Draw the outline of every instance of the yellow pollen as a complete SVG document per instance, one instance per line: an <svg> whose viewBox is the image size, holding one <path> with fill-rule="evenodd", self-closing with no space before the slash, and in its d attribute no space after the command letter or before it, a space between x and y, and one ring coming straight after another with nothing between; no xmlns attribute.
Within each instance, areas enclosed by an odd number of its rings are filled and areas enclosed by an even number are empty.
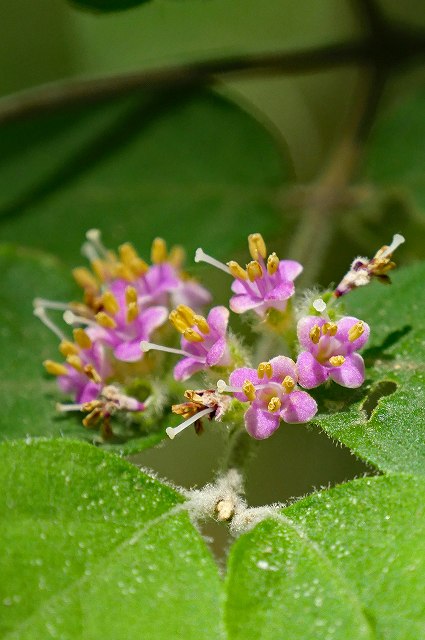
<svg viewBox="0 0 425 640"><path fill-rule="evenodd" d="M270 254L267 260L267 270L269 274L270 275L271 275L275 274L278 269L279 265L279 259L276 253L271 253L273 254Z"/></svg>
<svg viewBox="0 0 425 640"><path fill-rule="evenodd" d="M154 264L159 264L165 262L167 259L167 249L165 241L161 238L155 238L152 244L151 251L151 259Z"/></svg>
<svg viewBox="0 0 425 640"><path fill-rule="evenodd" d="M281 400L276 396L271 398L268 404L268 411L270 412L274 412L278 411L281 407Z"/></svg>
<svg viewBox="0 0 425 640"><path fill-rule="evenodd" d="M100 384L102 381L101 377L95 368L92 364L88 364L84 366L84 372L87 376L89 378L96 384Z"/></svg>
<svg viewBox="0 0 425 640"><path fill-rule="evenodd" d="M236 261L229 261L227 264L228 267L232 276L239 279L246 280L248 277L246 270L241 267Z"/></svg>
<svg viewBox="0 0 425 640"><path fill-rule="evenodd" d="M105 312L101 311L95 315L96 322L101 326L105 328L111 329L115 329L117 325L114 319L109 316L105 313Z"/></svg>
<svg viewBox="0 0 425 640"><path fill-rule="evenodd" d="M46 360L42 363L48 373L52 375L59 376L66 375L68 374L68 370L64 364L58 363L51 360Z"/></svg>
<svg viewBox="0 0 425 640"><path fill-rule="evenodd" d="M294 389L295 385L295 381L290 375L286 376L282 382L282 386L287 393L289 393Z"/></svg>
<svg viewBox="0 0 425 640"><path fill-rule="evenodd" d="M254 261L258 260L260 257L264 259L266 258L267 252L266 246L263 238L260 233L256 233L248 235L248 243L250 254Z"/></svg>
<svg viewBox="0 0 425 640"><path fill-rule="evenodd" d="M175 310L174 310L170 312L169 317L170 322L171 322L178 332L182 333L189 328L188 324L184 318Z"/></svg>
<svg viewBox="0 0 425 640"><path fill-rule="evenodd" d="M108 270L106 267L106 263L100 259L96 259L91 262L91 265L93 270L96 275L102 282L106 279L108 278L109 272L108 274Z"/></svg>
<svg viewBox="0 0 425 640"><path fill-rule="evenodd" d="M168 260L174 267L179 268L184 264L186 255L183 247L179 245L174 245L170 250Z"/></svg>
<svg viewBox="0 0 425 640"><path fill-rule="evenodd" d="M265 374L268 378L272 378L273 372L272 365L268 362L262 362L258 365L257 370L257 374L260 379L264 378Z"/></svg>
<svg viewBox="0 0 425 640"><path fill-rule="evenodd" d="M138 306L136 302L129 302L127 306L127 311L126 320L129 325L132 322L137 318L139 314L139 310Z"/></svg>
<svg viewBox="0 0 425 640"><path fill-rule="evenodd" d="M133 303L137 303L138 296L135 288L131 286L127 286L125 292L125 298L127 306Z"/></svg>
<svg viewBox="0 0 425 640"><path fill-rule="evenodd" d="M91 347L92 346L92 342L90 338L83 328L74 328L73 333L74 339L78 346L83 349L87 349Z"/></svg>
<svg viewBox="0 0 425 640"><path fill-rule="evenodd" d="M119 305L114 295L111 291L106 291L102 296L101 300L104 308L109 314L115 315L119 310Z"/></svg>
<svg viewBox="0 0 425 640"><path fill-rule="evenodd" d="M259 262L255 260L254 260L247 264L247 271L248 277L251 282L253 282L257 279L261 278L263 274L263 271L261 266Z"/></svg>
<svg viewBox="0 0 425 640"><path fill-rule="evenodd" d="M126 281L131 282L135 280L135 275L133 271L126 265L121 262L118 262L114 265L113 272L114 277L126 280Z"/></svg>
<svg viewBox="0 0 425 640"><path fill-rule="evenodd" d="M251 400L251 402L255 400L255 388L252 382L248 380L247 380L243 383L242 388L242 390L245 395L250 402Z"/></svg>
<svg viewBox="0 0 425 640"><path fill-rule="evenodd" d="M176 310L180 317L186 322L188 327L192 326L194 324L195 314L193 310L189 307L186 305L181 304L177 306Z"/></svg>
<svg viewBox="0 0 425 640"><path fill-rule="evenodd" d="M75 344L67 340L63 340L59 345L59 349L60 353L64 356L74 355L78 354L79 350L78 346Z"/></svg>
<svg viewBox="0 0 425 640"><path fill-rule="evenodd" d="M194 318L194 323L200 330L203 334L209 334L210 332L210 328L206 319L201 315L195 315Z"/></svg>
<svg viewBox="0 0 425 640"><path fill-rule="evenodd" d="M202 342L204 339L198 332L190 328L187 328L183 333L183 337L190 342Z"/></svg>
<svg viewBox="0 0 425 640"><path fill-rule="evenodd" d="M351 327L348 333L348 337L350 342L354 342L356 340L363 334L365 329L364 324L361 320Z"/></svg>
<svg viewBox="0 0 425 640"><path fill-rule="evenodd" d="M66 360L73 368L80 372L84 372L82 361L80 357L76 355L69 355Z"/></svg>
<svg viewBox="0 0 425 640"><path fill-rule="evenodd" d="M326 322L322 327L322 334L325 335L328 333L330 336L334 336L337 332L337 326L335 323L331 322Z"/></svg>
<svg viewBox="0 0 425 640"><path fill-rule="evenodd" d="M329 362L332 366L337 367L341 366L345 361L345 357L341 355L336 355L338 356L333 356L329 358Z"/></svg>
<svg viewBox="0 0 425 640"><path fill-rule="evenodd" d="M309 335L311 339L314 344L318 344L320 339L321 335L320 327L318 325L314 325L312 329L310 331Z"/></svg>
<svg viewBox="0 0 425 640"><path fill-rule="evenodd" d="M125 243L119 246L119 256L122 263L133 272L135 276L139 276L143 275L147 272L149 268L146 262L140 258L133 246L129 243Z"/></svg>
<svg viewBox="0 0 425 640"><path fill-rule="evenodd" d="M98 284L96 279L93 275L87 268L83 267L77 267L72 270L72 274L75 280L80 287L84 289L88 289L96 291L98 290Z"/></svg>

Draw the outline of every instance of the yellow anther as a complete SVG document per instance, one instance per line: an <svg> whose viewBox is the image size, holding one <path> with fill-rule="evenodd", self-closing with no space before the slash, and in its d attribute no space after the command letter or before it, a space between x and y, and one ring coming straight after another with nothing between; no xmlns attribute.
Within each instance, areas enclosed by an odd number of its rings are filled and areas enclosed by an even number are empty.
<svg viewBox="0 0 425 640"><path fill-rule="evenodd" d="M318 344L320 339L321 335L320 327L318 325L314 325L310 331L309 335L311 339L314 344Z"/></svg>
<svg viewBox="0 0 425 640"><path fill-rule="evenodd" d="M105 262L100 259L96 259L91 262L91 265L94 272L99 279L100 280L102 281L107 280L110 274L109 270L108 270Z"/></svg>
<svg viewBox="0 0 425 640"><path fill-rule="evenodd" d="M254 260L247 264L247 274L250 281L253 282L257 279L261 278L263 274L263 271L261 266L259 262L255 260Z"/></svg>
<svg viewBox="0 0 425 640"><path fill-rule="evenodd" d="M68 374L68 370L64 364L58 363L51 360L46 360L42 363L48 373L52 375L59 376L66 375Z"/></svg>
<svg viewBox="0 0 425 640"><path fill-rule="evenodd" d="M134 248L131 243L125 243L119 246L119 256L122 263L133 272L135 276L140 276L144 274L148 271L149 267L145 261L141 259Z"/></svg>
<svg viewBox="0 0 425 640"><path fill-rule="evenodd" d="M278 269L279 265L279 259L276 253L271 253L273 254L270 254L267 260L267 270L270 275L271 275L275 274Z"/></svg>
<svg viewBox="0 0 425 640"><path fill-rule="evenodd" d="M183 247L179 245L176 245L171 248L169 255L168 260L174 267L179 268L184 264L186 255Z"/></svg>
<svg viewBox="0 0 425 640"><path fill-rule="evenodd" d="M281 400L276 396L271 398L268 404L268 411L273 412L274 412L278 411L281 407Z"/></svg>
<svg viewBox="0 0 425 640"><path fill-rule="evenodd" d="M177 330L181 333L182 333L188 329L188 324L184 318L175 310L172 310L169 315L169 319Z"/></svg>
<svg viewBox="0 0 425 640"><path fill-rule="evenodd" d="M176 310L180 317L186 322L188 327L189 327L193 326L195 317L195 313L194 312L191 308L186 305L181 304L177 306Z"/></svg>
<svg viewBox="0 0 425 640"><path fill-rule="evenodd" d="M117 325L114 319L109 316L105 313L105 312L101 311L95 315L96 322L101 326L105 328L111 329L115 329Z"/></svg>
<svg viewBox="0 0 425 640"><path fill-rule="evenodd" d="M77 345L67 340L63 340L59 345L59 349L60 353L64 356L75 355L79 353L79 349Z"/></svg>
<svg viewBox="0 0 425 640"><path fill-rule="evenodd" d="M137 303L138 302L131 302L127 304L127 309L126 320L128 324L129 324L135 320L138 317L139 313L139 309Z"/></svg>
<svg viewBox="0 0 425 640"><path fill-rule="evenodd" d="M206 319L201 315L195 315L194 318L194 323L200 330L203 334L209 334L210 332L210 328Z"/></svg>
<svg viewBox="0 0 425 640"><path fill-rule="evenodd" d="M337 326L335 323L331 322L327 322L322 325L322 334L324 335L329 334L330 336L334 336L337 332Z"/></svg>
<svg viewBox="0 0 425 640"><path fill-rule="evenodd" d="M109 314L115 315L119 310L119 305L114 295L111 291L107 291L101 296L101 301L104 308Z"/></svg>
<svg viewBox="0 0 425 640"><path fill-rule="evenodd" d="M356 340L363 334L365 329L364 327L364 323L361 321L359 321L350 328L348 332L348 337L350 342L354 342Z"/></svg>
<svg viewBox="0 0 425 640"><path fill-rule="evenodd" d="M291 376L287 375L282 382L282 386L287 393L290 393L295 387L295 381Z"/></svg>
<svg viewBox="0 0 425 640"><path fill-rule="evenodd" d="M138 296L137 291L134 287L130 286L127 286L125 292L125 298L127 306L128 306L133 303L137 303Z"/></svg>
<svg viewBox="0 0 425 640"><path fill-rule="evenodd" d="M264 378L264 376L271 378L273 374L273 372L272 365L268 362L262 362L258 365L257 370L257 374L260 379Z"/></svg>
<svg viewBox="0 0 425 640"><path fill-rule="evenodd" d="M190 342L200 342L204 340L204 338L196 331L190 328L187 328L183 333L183 337Z"/></svg>
<svg viewBox="0 0 425 640"><path fill-rule="evenodd" d="M95 368L92 364L88 364L84 366L84 372L90 380L92 380L94 383L99 384L103 381L101 377Z"/></svg>
<svg viewBox="0 0 425 640"><path fill-rule="evenodd" d="M93 275L87 268L83 267L77 267L72 270L72 274L74 278L78 285L84 289L88 289L96 291L98 290L98 283L96 279Z"/></svg>
<svg viewBox="0 0 425 640"><path fill-rule="evenodd" d="M96 425L96 424L102 417L102 410L99 408L95 408L89 415L85 417L82 421L83 426L87 428L91 428Z"/></svg>
<svg viewBox="0 0 425 640"><path fill-rule="evenodd" d="M251 400L251 402L255 400L255 388L252 382L246 379L242 386L242 390L245 395L250 402Z"/></svg>
<svg viewBox="0 0 425 640"><path fill-rule="evenodd" d="M92 346L92 342L90 338L83 328L74 328L73 333L74 339L80 348L84 349L88 349Z"/></svg>
<svg viewBox="0 0 425 640"><path fill-rule="evenodd" d="M69 355L66 360L67 360L68 365L69 364L75 369L80 372L84 372L83 363L80 357L76 355Z"/></svg>
<svg viewBox="0 0 425 640"><path fill-rule="evenodd" d="M254 261L258 260L260 257L264 259L266 258L267 252L266 246L263 238L260 233L256 233L248 235L248 242L250 254Z"/></svg>
<svg viewBox="0 0 425 640"><path fill-rule="evenodd" d="M115 278L119 278L130 282L134 281L136 276L132 269L131 269L126 265L121 262L117 262L113 267L113 275Z"/></svg>
<svg viewBox="0 0 425 640"><path fill-rule="evenodd" d="M246 271L235 261L229 261L227 264L231 274L234 278L238 278L244 280L248 279L248 275Z"/></svg>
<svg viewBox="0 0 425 640"><path fill-rule="evenodd" d="M341 355L336 355L338 356L333 356L329 358L329 362L332 366L337 367L341 366L345 361L345 357Z"/></svg>
<svg viewBox="0 0 425 640"><path fill-rule="evenodd" d="M152 244L151 251L151 261L155 264L159 264L165 262L167 259L167 247L165 241L161 238L155 238Z"/></svg>

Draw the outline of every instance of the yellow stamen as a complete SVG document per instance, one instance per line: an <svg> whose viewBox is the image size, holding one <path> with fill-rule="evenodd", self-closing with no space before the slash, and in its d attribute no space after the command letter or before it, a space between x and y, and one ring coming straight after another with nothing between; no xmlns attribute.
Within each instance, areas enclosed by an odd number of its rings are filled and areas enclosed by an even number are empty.
<svg viewBox="0 0 425 640"><path fill-rule="evenodd" d="M96 425L96 423L100 420L102 416L102 412L100 408L95 408L89 415L85 417L82 421L83 426L87 428L90 428Z"/></svg>
<svg viewBox="0 0 425 640"><path fill-rule="evenodd" d="M200 330L203 334L209 334L210 332L210 328L206 319L201 315L195 315L194 318L194 323Z"/></svg>
<svg viewBox="0 0 425 640"><path fill-rule="evenodd" d="M279 265L279 259L275 252L269 255L267 262L267 270L269 274L270 275L271 275L275 274L278 269Z"/></svg>
<svg viewBox="0 0 425 640"><path fill-rule="evenodd" d="M234 278L238 278L244 280L248 279L248 275L246 271L235 261L229 261L227 264L231 274Z"/></svg>
<svg viewBox="0 0 425 640"><path fill-rule="evenodd" d="M348 337L350 342L354 342L356 340L363 334L365 329L364 324L361 320L351 327L348 333Z"/></svg>
<svg viewBox="0 0 425 640"><path fill-rule="evenodd" d="M333 356L329 358L329 363L333 366L338 367L345 363L345 357L341 355L336 355L338 356Z"/></svg>
<svg viewBox="0 0 425 640"><path fill-rule="evenodd" d="M68 370L64 364L58 363L51 360L46 360L42 363L48 373L52 375L59 376L66 375L68 374Z"/></svg>
<svg viewBox="0 0 425 640"><path fill-rule="evenodd" d="M184 321L186 321L188 327L190 327L194 324L195 314L193 310L189 307L185 305L181 304L177 306L176 310L177 312Z"/></svg>
<svg viewBox="0 0 425 640"><path fill-rule="evenodd" d="M184 264L186 255L183 247L179 245L175 245L170 249L168 260L174 267L179 268Z"/></svg>
<svg viewBox="0 0 425 640"><path fill-rule="evenodd" d="M117 325L114 319L107 315L105 312L101 311L96 314L95 317L96 320L99 325L105 328L111 329L115 329Z"/></svg>
<svg viewBox="0 0 425 640"><path fill-rule="evenodd" d="M268 362L262 362L258 365L257 370L257 374L260 379L264 378L265 374L269 379L272 377L273 373L272 365Z"/></svg>
<svg viewBox="0 0 425 640"><path fill-rule="evenodd" d="M337 332L337 326L335 323L331 322L326 322L322 327L322 334L325 335L328 333L330 336L334 336Z"/></svg>
<svg viewBox="0 0 425 640"><path fill-rule="evenodd" d="M113 273L114 277L126 280L126 281L130 282L134 281L136 276L132 270L126 265L121 262L117 262L114 266Z"/></svg>
<svg viewBox="0 0 425 640"><path fill-rule="evenodd" d="M154 264L159 264L165 262L167 259L167 249L165 241L161 238L155 238L152 244L151 253L151 259Z"/></svg>
<svg viewBox="0 0 425 640"><path fill-rule="evenodd" d="M109 314L115 315L119 310L119 305L114 295L111 291L106 291L102 296L101 301L104 308Z"/></svg>
<svg viewBox="0 0 425 640"><path fill-rule="evenodd" d="M320 327L318 325L314 325L312 329L310 331L309 335L311 339L314 344L318 344L320 339L321 335Z"/></svg>
<svg viewBox="0 0 425 640"><path fill-rule="evenodd" d="M143 275L148 271L149 267L145 261L140 258L136 251L131 243L125 243L119 246L119 256L122 263L129 269L133 272L135 276L139 276Z"/></svg>
<svg viewBox="0 0 425 640"><path fill-rule="evenodd" d="M84 366L84 372L87 376L89 378L94 382L99 385L102 381L102 380L100 375L92 364L88 364Z"/></svg>
<svg viewBox="0 0 425 640"><path fill-rule="evenodd" d="M84 371L83 367L83 363L80 357L76 355L69 355L66 360L67 360L68 365L69 364L75 369L80 372Z"/></svg>
<svg viewBox="0 0 425 640"><path fill-rule="evenodd" d="M127 304L127 309L126 320L128 324L129 324L135 320L138 316L139 314L139 310L138 306L136 302L131 302Z"/></svg>
<svg viewBox="0 0 425 640"><path fill-rule="evenodd" d="M184 318L175 310L172 310L169 315L169 319L176 329L181 333L182 333L189 328L188 324Z"/></svg>
<svg viewBox="0 0 425 640"><path fill-rule="evenodd" d="M135 288L131 286L127 286L125 292L125 298L127 306L133 303L137 303L138 296Z"/></svg>
<svg viewBox="0 0 425 640"><path fill-rule="evenodd" d="M190 328L187 328L183 333L183 337L190 342L200 342L204 340L204 338L196 331Z"/></svg>
<svg viewBox="0 0 425 640"><path fill-rule="evenodd" d="M295 385L295 381L290 375L286 376L282 382L282 386L287 393L289 393L294 389Z"/></svg>
<svg viewBox="0 0 425 640"><path fill-rule="evenodd" d="M251 402L255 400L255 388L252 382L248 380L247 380L243 383L242 388L242 390L245 395L250 402L251 400Z"/></svg>
<svg viewBox="0 0 425 640"><path fill-rule="evenodd" d="M281 407L281 400L276 396L271 398L268 404L268 411L273 412L274 412L278 411Z"/></svg>
<svg viewBox="0 0 425 640"><path fill-rule="evenodd" d="M96 291L98 290L98 283L93 275L87 268L83 267L78 267L72 270L72 274L75 280L80 287L84 289L90 289Z"/></svg>
<svg viewBox="0 0 425 640"><path fill-rule="evenodd" d="M266 246L263 238L260 233L255 233L248 236L248 242L250 254L254 261L258 260L259 257L265 259L267 252Z"/></svg>
<svg viewBox="0 0 425 640"><path fill-rule="evenodd" d="M247 274L250 281L253 282L257 279L262 277L263 273L262 268L259 262L255 260L252 260L247 266Z"/></svg>
<svg viewBox="0 0 425 640"><path fill-rule="evenodd" d="M109 275L109 271L106 267L106 263L100 259L96 259L91 262L91 265L93 270L96 275L102 282L107 279Z"/></svg>
<svg viewBox="0 0 425 640"><path fill-rule="evenodd" d="M78 354L79 350L78 346L75 344L67 340L63 340L60 344L59 346L59 350L63 356L75 355Z"/></svg>
<svg viewBox="0 0 425 640"><path fill-rule="evenodd" d="M84 349L88 349L92 346L92 342L90 338L83 328L74 328L73 333L74 339L80 348Z"/></svg>

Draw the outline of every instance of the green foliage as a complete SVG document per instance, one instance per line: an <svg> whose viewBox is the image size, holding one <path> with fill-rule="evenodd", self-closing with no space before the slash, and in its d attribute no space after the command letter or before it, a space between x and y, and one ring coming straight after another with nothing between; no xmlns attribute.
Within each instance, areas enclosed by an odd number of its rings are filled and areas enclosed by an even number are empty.
<svg viewBox="0 0 425 640"><path fill-rule="evenodd" d="M371 327L371 338L363 352L367 367L365 384L357 390L347 390L335 385L317 392L320 404L319 413L314 419L331 437L338 439L363 459L385 472L401 471L419 474L425 474L425 422L423 418L425 373L424 319L421 310L422 289L425 276L425 263L419 263L393 273L391 288L374 284L348 294L345 300L347 312L368 322Z"/></svg>
<svg viewBox="0 0 425 640"><path fill-rule="evenodd" d="M75 5L82 8L102 12L109 12L125 10L148 2L150 0L69 0Z"/></svg>

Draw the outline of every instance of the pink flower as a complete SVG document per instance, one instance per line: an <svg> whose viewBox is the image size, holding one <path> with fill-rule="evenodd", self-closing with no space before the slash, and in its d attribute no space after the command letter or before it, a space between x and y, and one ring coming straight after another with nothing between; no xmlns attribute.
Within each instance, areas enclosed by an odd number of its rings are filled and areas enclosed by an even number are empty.
<svg viewBox="0 0 425 640"><path fill-rule="evenodd" d="M256 439L264 439L270 436L279 426L281 420L288 423L303 423L308 421L317 413L317 405L315 401L308 393L297 388L298 377L295 363L290 358L283 356L278 356L267 362L261 363L256 370L251 368L239 368L231 373L229 386L221 381L216 385L220 392L227 391L233 393L238 400L251 403L245 414L245 425L249 434Z"/></svg>
<svg viewBox="0 0 425 640"><path fill-rule="evenodd" d="M299 321L297 329L298 337L301 347L305 350L298 356L297 363L300 385L308 389L318 386L330 378L342 386L353 388L359 387L364 381L365 376L363 359L356 351L364 346L369 336L369 326L364 322L350 316L344 317L336 323L330 322L324 318L315 316L307 316Z"/></svg>

